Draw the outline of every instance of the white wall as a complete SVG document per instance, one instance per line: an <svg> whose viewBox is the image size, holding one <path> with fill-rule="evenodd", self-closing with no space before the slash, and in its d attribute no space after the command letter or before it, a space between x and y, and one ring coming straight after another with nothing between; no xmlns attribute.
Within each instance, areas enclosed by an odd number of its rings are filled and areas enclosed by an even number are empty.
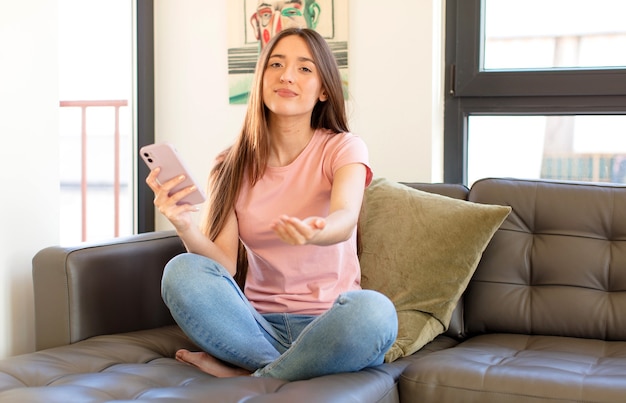
<svg viewBox="0 0 626 403"><path fill-rule="evenodd" d="M34 350L34 323L31 260L34 254L44 247L57 243L59 238L58 119L57 14L57 2L49 0L32 0L26 1L0 0L0 138L4 142L0 147L0 224L0 358Z"/></svg>
<svg viewBox="0 0 626 403"><path fill-rule="evenodd" d="M389 14L383 14L379 2L350 0L349 5L349 78L351 99L349 107L351 130L365 139L369 147L374 174L394 180L434 182L443 180L443 82L442 77L444 0L397 0ZM183 2L155 1L155 86L156 140L173 142L189 165L195 176L204 182L214 156L231 142L240 129L245 111L244 106L228 105L227 70L227 0L187 0ZM157 229L169 228L169 224L157 213Z"/></svg>

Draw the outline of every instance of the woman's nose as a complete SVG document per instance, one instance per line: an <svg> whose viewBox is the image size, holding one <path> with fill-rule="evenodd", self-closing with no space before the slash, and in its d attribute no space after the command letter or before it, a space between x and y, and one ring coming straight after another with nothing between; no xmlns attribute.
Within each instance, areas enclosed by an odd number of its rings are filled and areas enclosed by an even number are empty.
<svg viewBox="0 0 626 403"><path fill-rule="evenodd" d="M280 78L280 82L283 83L287 83L291 84L294 82L293 78L293 74L288 70L290 69L286 69L281 75Z"/></svg>

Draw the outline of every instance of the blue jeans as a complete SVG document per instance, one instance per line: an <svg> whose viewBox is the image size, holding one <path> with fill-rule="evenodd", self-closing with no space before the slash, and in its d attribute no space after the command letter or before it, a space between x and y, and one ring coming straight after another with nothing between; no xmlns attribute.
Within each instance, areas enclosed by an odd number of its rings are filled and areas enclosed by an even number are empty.
<svg viewBox="0 0 626 403"><path fill-rule="evenodd" d="M165 266L162 282L162 296L179 326L202 350L223 361L254 372L252 376L262 376L293 380L307 379L328 374L357 371L366 367L383 364L384 355L394 342L397 335L397 317L394 305L387 297L375 291L367 290L352 291L341 294L327 312L318 316L276 313L260 314L255 310L236 284L231 276L221 265L203 256L187 253L175 257Z"/></svg>

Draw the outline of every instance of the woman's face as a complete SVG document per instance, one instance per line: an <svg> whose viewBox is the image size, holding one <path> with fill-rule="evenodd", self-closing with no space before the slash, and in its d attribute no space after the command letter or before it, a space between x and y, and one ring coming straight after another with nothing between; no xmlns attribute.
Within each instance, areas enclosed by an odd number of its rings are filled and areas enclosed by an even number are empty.
<svg viewBox="0 0 626 403"><path fill-rule="evenodd" d="M324 101L328 98L322 87L320 76L316 65L305 40L296 35L290 35L280 40L275 46L268 59L263 78L263 99L266 106L273 114L279 117L292 117L301 116L309 118L315 105L319 100Z"/></svg>

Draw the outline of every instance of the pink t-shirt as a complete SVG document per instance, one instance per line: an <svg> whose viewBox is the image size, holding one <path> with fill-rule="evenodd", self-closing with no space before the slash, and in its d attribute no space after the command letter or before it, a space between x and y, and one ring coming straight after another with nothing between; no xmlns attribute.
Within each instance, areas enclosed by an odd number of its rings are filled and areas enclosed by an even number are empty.
<svg viewBox="0 0 626 403"><path fill-rule="evenodd" d="M363 163L367 168L366 187L371 182L372 174L369 164L367 147L361 138L349 133L334 134L318 129L308 144L295 161L285 167L268 167L263 177L251 188L246 178L235 206L241 240L247 249L249 267L246 280L245 294L255 308L262 313L279 312L318 315L329 309L339 294L346 291L360 289L360 268L356 250L356 230L348 241L328 246L302 245L296 246L287 244L280 240L270 228L270 224L282 214L303 218L314 216L326 217L329 213L331 188L334 174L339 168L352 163Z"/></svg>

